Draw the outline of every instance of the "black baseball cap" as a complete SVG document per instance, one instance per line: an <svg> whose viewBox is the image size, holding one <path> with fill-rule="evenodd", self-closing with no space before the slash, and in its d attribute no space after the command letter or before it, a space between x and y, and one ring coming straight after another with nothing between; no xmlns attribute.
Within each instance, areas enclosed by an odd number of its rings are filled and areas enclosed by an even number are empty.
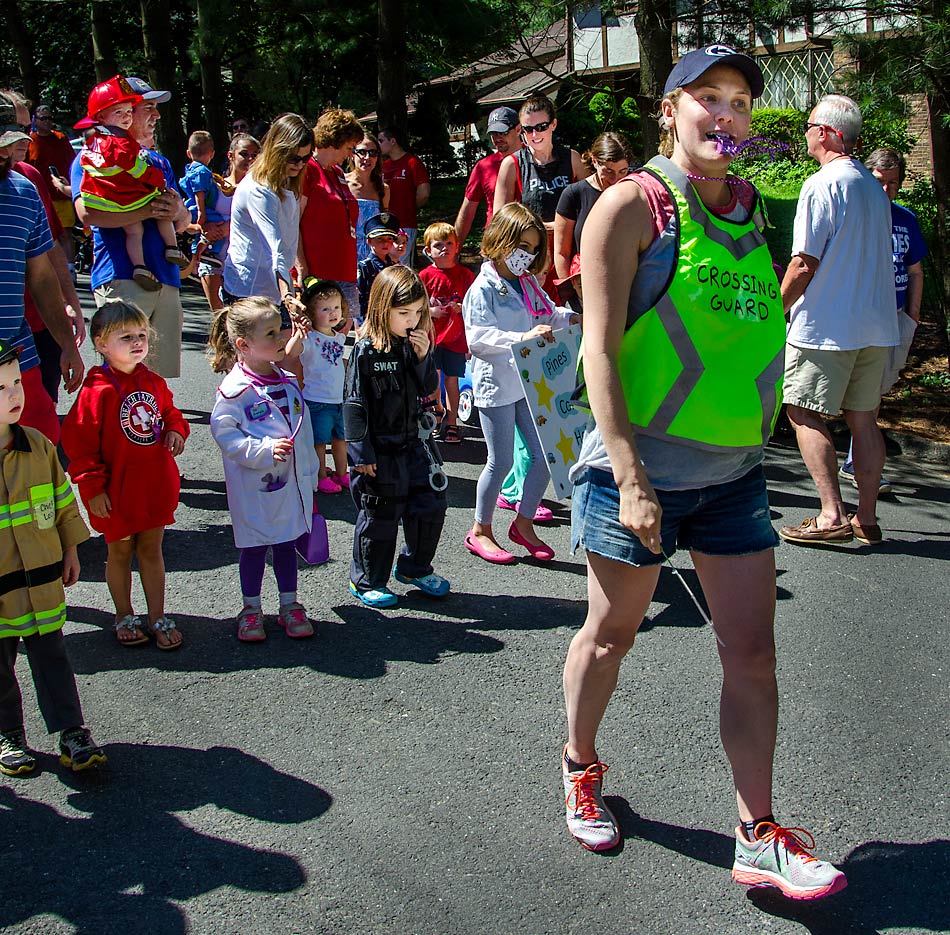
<svg viewBox="0 0 950 935"><path fill-rule="evenodd" d="M489 114L487 128L488 133L507 133L519 125L520 121L518 113L510 107L503 106L495 109Z"/></svg>
<svg viewBox="0 0 950 935"><path fill-rule="evenodd" d="M721 64L733 67L740 71L748 81L753 99L760 97L764 90L764 77L759 67L753 58L722 44L717 44L691 51L683 56L674 66L665 84L664 96L678 87L684 87L699 79L714 65Z"/></svg>
<svg viewBox="0 0 950 935"><path fill-rule="evenodd" d="M19 359L20 353L22 348L19 346L12 345L7 342L0 340L0 365L3 365L15 359Z"/></svg>
<svg viewBox="0 0 950 935"><path fill-rule="evenodd" d="M395 238L400 232L400 223L397 217L390 212L383 212L372 217L366 221L363 227L363 233L365 238L370 238L387 235L391 235Z"/></svg>

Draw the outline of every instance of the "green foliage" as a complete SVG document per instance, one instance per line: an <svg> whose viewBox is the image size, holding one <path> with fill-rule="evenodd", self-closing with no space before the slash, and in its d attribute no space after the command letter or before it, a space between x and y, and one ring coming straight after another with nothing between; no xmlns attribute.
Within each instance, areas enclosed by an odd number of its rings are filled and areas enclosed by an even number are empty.
<svg viewBox="0 0 950 935"><path fill-rule="evenodd" d="M589 147L597 136L608 130L621 133L626 137L633 153L640 152L640 116L636 101L630 96L621 97L619 93L607 86L591 94L589 88L570 78L564 81L559 89L557 99L558 121L557 139L582 152Z"/></svg>
<svg viewBox="0 0 950 935"><path fill-rule="evenodd" d="M753 111L749 137L760 136L789 146L787 151L755 157L735 160L731 168L732 172L750 180L761 189L782 196L796 197L803 181L818 169L818 164L807 154L804 138L804 124L807 119L807 114L791 108L777 109L764 108Z"/></svg>
<svg viewBox="0 0 950 935"><path fill-rule="evenodd" d="M603 90L592 95L588 102L588 107L598 127L599 132L612 131L622 134L628 142L632 154L641 150L641 123L639 109L635 99L628 96L621 99L618 93L606 86Z"/></svg>
<svg viewBox="0 0 950 935"><path fill-rule="evenodd" d="M570 76L562 82L557 95L557 117L558 125L556 135L557 141L573 148L580 152L584 152L601 131L595 115L588 103L588 89L579 83L574 76Z"/></svg>
<svg viewBox="0 0 950 935"><path fill-rule="evenodd" d="M929 389L950 392L950 373L942 372L921 375L915 379L917 383Z"/></svg>

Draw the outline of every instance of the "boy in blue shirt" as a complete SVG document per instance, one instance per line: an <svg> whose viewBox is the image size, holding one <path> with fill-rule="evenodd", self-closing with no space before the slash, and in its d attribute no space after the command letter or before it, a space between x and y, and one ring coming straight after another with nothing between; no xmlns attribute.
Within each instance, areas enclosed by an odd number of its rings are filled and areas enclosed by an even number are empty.
<svg viewBox="0 0 950 935"><path fill-rule="evenodd" d="M223 241L214 244L205 237L204 230L209 222L221 222L229 219L214 210L219 190L210 167L215 152L213 138L207 131L195 131L189 136L187 154L191 161L186 168L184 176L178 181L185 205L190 209L193 224L199 229L193 245L195 258L215 269L223 268L223 261L216 251L220 250Z"/></svg>

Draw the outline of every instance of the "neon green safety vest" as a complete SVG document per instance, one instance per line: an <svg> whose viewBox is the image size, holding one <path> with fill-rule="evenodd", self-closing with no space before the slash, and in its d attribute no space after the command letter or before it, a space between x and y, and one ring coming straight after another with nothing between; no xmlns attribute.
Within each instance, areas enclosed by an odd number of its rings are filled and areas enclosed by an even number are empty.
<svg viewBox="0 0 950 935"><path fill-rule="evenodd" d="M661 180L669 190L678 212L679 236L675 271L667 289L654 307L642 311L631 308L617 361L630 421L639 431L652 436L671 436L695 447L717 450L758 449L766 445L781 406L786 328L779 285L760 226L765 226L759 195L747 221L738 224L713 215L705 208L683 172L668 159L657 156L643 169Z"/></svg>

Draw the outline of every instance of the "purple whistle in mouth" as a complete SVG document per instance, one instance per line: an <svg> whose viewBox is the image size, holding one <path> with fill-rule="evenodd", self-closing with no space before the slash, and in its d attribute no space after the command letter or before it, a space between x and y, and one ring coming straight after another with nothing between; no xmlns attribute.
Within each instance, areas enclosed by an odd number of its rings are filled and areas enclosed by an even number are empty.
<svg viewBox="0 0 950 935"><path fill-rule="evenodd" d="M762 156L778 154L790 150L790 144L760 136L750 138L739 144L726 134L709 134L710 139L715 139L719 152L733 157L753 158Z"/></svg>

